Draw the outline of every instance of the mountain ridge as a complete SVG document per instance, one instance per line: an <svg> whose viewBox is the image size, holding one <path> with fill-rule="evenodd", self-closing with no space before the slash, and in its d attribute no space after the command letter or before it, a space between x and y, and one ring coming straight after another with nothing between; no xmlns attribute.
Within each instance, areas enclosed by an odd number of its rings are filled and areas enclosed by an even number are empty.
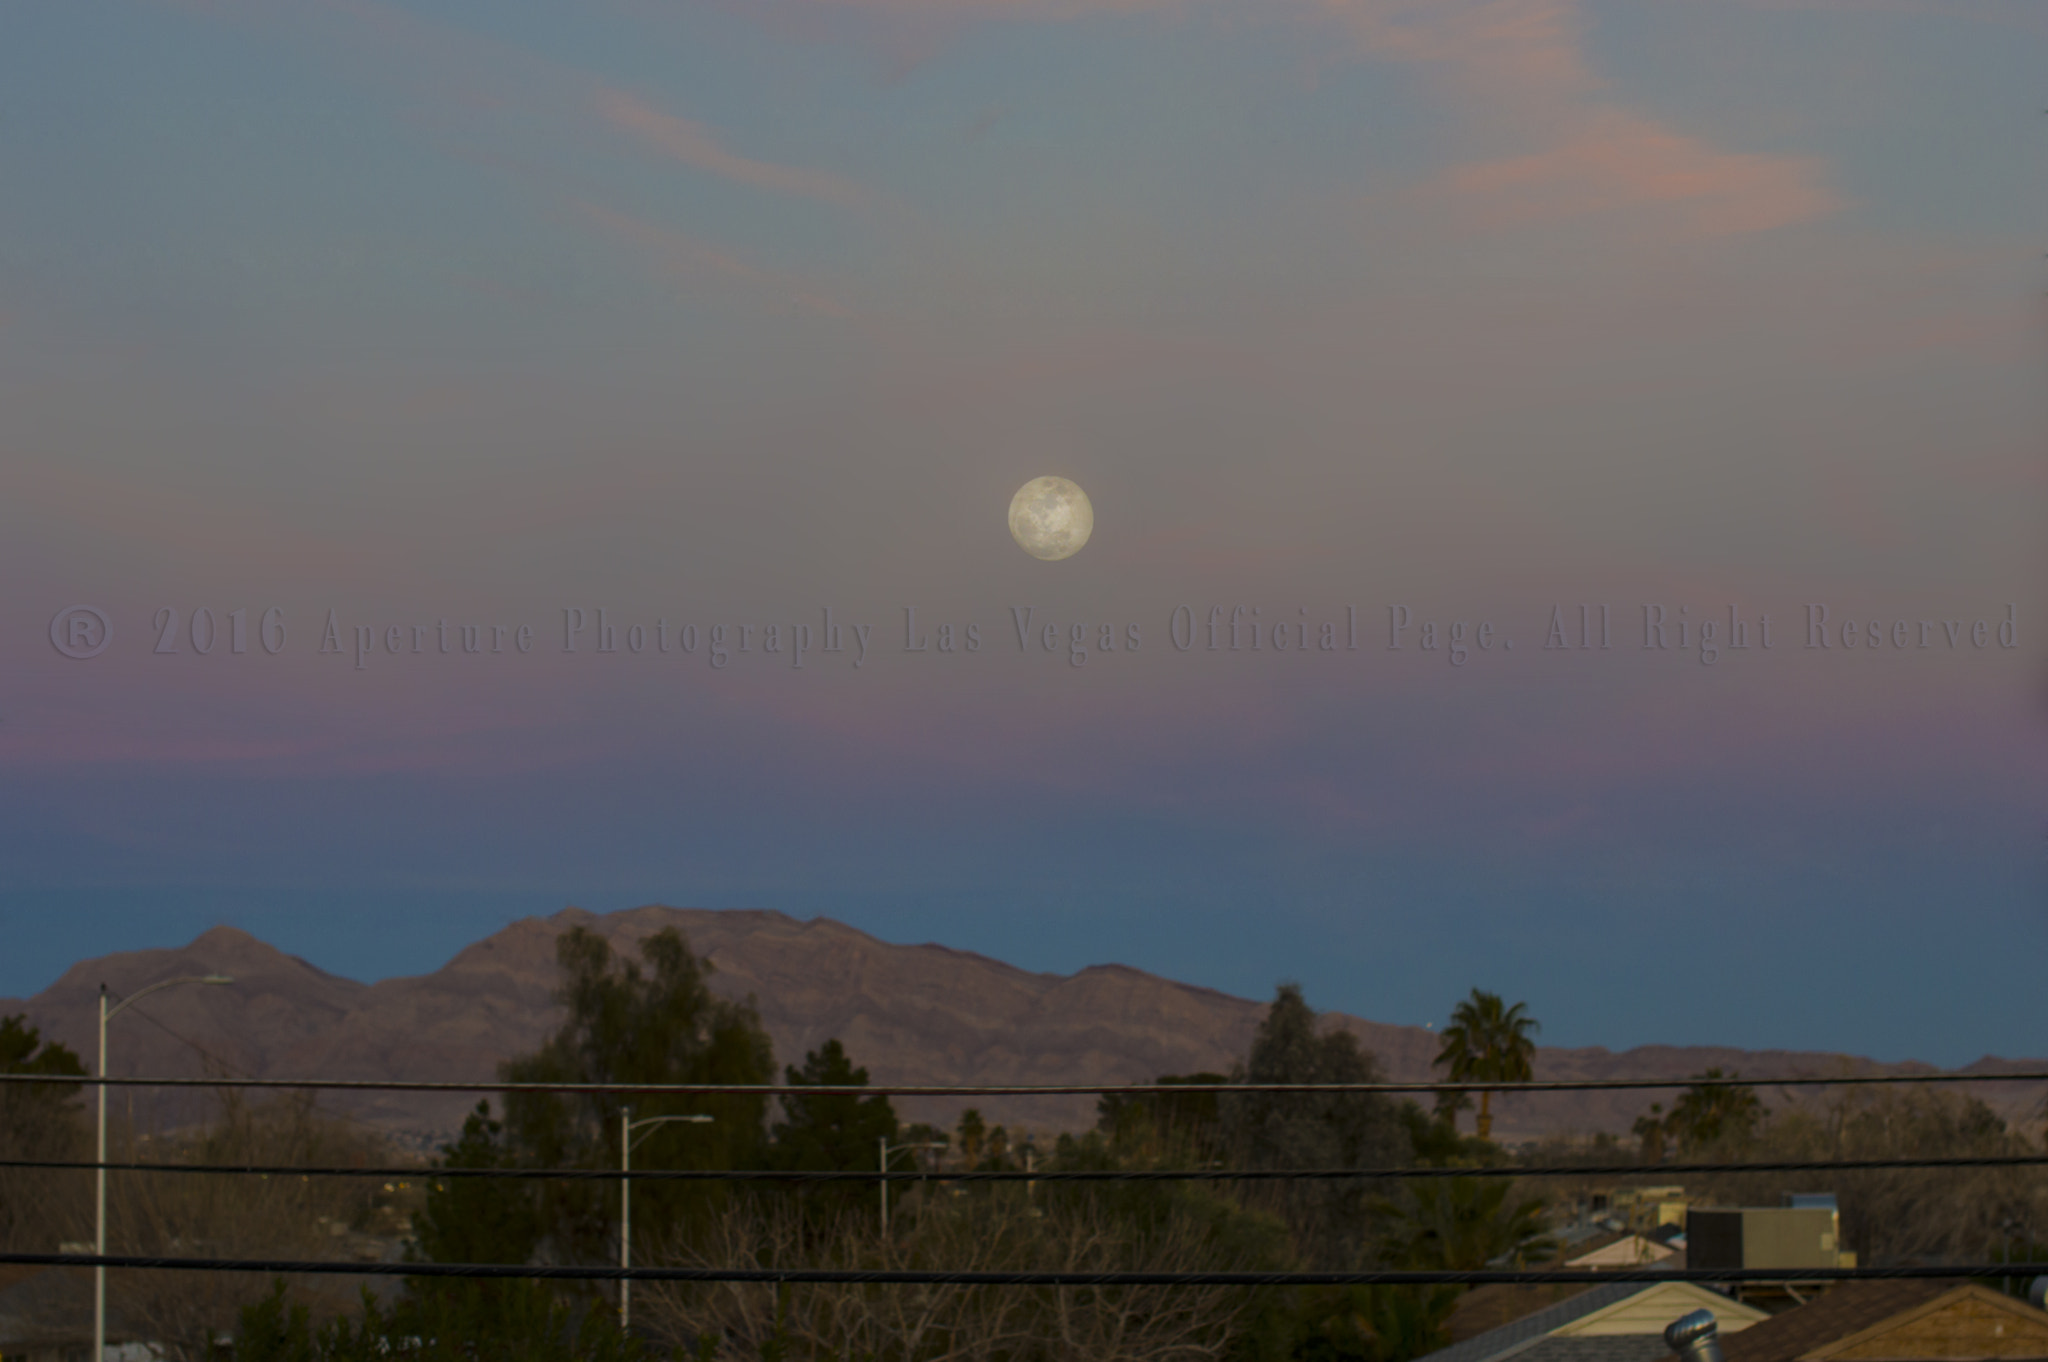
<svg viewBox="0 0 2048 1362"><path fill-rule="evenodd" d="M237 928L217 925L183 947L116 953L79 962L31 999L0 999L0 1013L19 1012L90 1061L95 1043L97 986L102 979L124 996L163 978L219 972L236 976L235 986L166 989L135 1008L137 1022L117 1021L108 1066L114 1076L243 1076L491 1083L502 1060L534 1049L559 1023L552 943L573 925L591 926L622 950L671 925L713 966L706 983L723 998L754 998L782 1066L836 1036L877 1084L1147 1083L1161 1074L1225 1070L1246 1052L1266 1005L1110 961L1065 974L1035 972L943 944L893 945L831 918L796 919L770 909L711 910L649 905L601 915L577 908L519 920L461 949L436 971L364 983L328 973ZM1919 1061L1891 1064L1827 1052L1651 1045L1616 1052L1603 1047L1538 1047L1537 1078L1678 1078L1716 1066L1754 1078L1941 1071ZM1561 1131L1622 1131L1660 1092L1617 1090L1512 1096L1497 1103L1497 1135L1512 1140ZM487 1090L461 1094L349 1093L324 1095L323 1105L424 1148L448 1136ZM1014 1129L1082 1129L1094 1123L1094 1098L898 1099L903 1118L951 1123L967 1104ZM1438 1038L1431 1030L1327 1012L1326 1022L1353 1032L1393 1081L1429 1081ZM130 1092L138 1123L177 1123L200 1114L195 1094ZM1987 1098L2010 1115L2031 1114L2020 1084L1987 1084ZM2048 1063L1985 1056L1960 1072L2009 1072Z"/></svg>

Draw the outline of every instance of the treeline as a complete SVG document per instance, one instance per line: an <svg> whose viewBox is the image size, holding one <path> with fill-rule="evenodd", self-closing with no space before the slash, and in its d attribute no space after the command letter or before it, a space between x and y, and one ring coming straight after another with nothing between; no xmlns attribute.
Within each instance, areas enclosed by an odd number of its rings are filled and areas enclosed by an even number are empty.
<svg viewBox="0 0 2048 1362"><path fill-rule="evenodd" d="M1806 1104L1769 1108L1747 1087L1702 1084L1647 1112L1630 1141L1546 1142L1510 1153L1490 1140L1491 1100L1448 1091L1430 1108L1373 1094L1174 1091L1202 1085L1371 1083L1384 1075L1351 1033L1324 1023L1294 985L1281 987L1246 1053L1228 1072L1161 1076L1157 1093L1103 1096L1094 1127L1040 1146L964 1110L950 1130L901 1123L886 1096L822 1092L784 1098L515 1092L475 1108L439 1167L619 1169L625 1141L635 1168L804 1172L875 1170L883 1143L935 1178L889 1188L867 1181L635 1181L630 1190L632 1262L699 1267L1212 1272L1366 1268L1462 1269L1543 1262L1554 1255L1545 1203L1569 1205L1582 1189L1569 1180L1516 1180L1517 1163L1639 1162L1647 1176L1665 1159L1843 1158L2012 1152L2032 1146L1981 1104L1951 1091L1836 1089ZM243 1274L114 1272L111 1303L127 1334L157 1340L176 1362L368 1362L369 1358L744 1362L813 1359L878 1362L1403 1362L1444 1345L1458 1288L985 1288L951 1285L634 1284L630 1330L621 1327L618 1286L412 1276L386 1294L343 1295L326 1277L273 1283ZM427 1169L412 1190L347 1179L115 1175L110 1248L173 1255L334 1258L351 1236L404 1234L409 1258L425 1263L616 1264L620 1257L619 1181L437 1178ZM501 1066L506 1083L764 1085L779 1078L755 1009L711 993L709 967L674 930L645 939L630 957L582 927L557 941L566 1020L538 1051ZM1831 1176L1747 1174L1687 1180L1690 1199L1770 1205L1786 1190L1838 1192L1846 1242L1871 1260L2034 1252L2028 1232L2046 1189L2036 1170L1905 1171ZM323 1165L391 1161L389 1150L302 1100L250 1105L223 1089L221 1117L204 1131L147 1145L119 1127L114 1156L193 1162ZM0 1088L0 1138L8 1158L90 1157L78 1060L16 1019L0 1019L0 1068L50 1075L50 1082ZM1477 991L1455 1008L1436 1062L1455 1083L1529 1078L1536 1026L1523 1006ZM0 1170L0 1236L37 1250L90 1237L90 1175ZM1490 1175L1402 1180L959 1183L942 1175L967 1170L1331 1169L1388 1167L1470 1168ZM833 1039L778 1074L795 1088L865 1088L868 1073Z"/></svg>
<svg viewBox="0 0 2048 1362"><path fill-rule="evenodd" d="M340 1362L360 1356L555 1358L870 1359L874 1362L1087 1362L1091 1359L1402 1362L1440 1345L1455 1289L1032 1288L635 1283L630 1334L619 1328L617 1287L417 1278L395 1299L327 1318L288 1287L251 1307L239 1330L239 1362ZM1505 1179L1434 1181L1410 1189L1346 1180L1172 1183L947 1182L894 1183L885 1230L878 1183L635 1181L630 1194L632 1262L689 1266L1071 1271L1273 1271L1378 1265L1462 1268L1545 1251L1539 1203ZM1102 1098L1095 1127L1039 1148L965 1110L951 1130L901 1123L887 1097L820 1093L770 1104L759 1096L649 1097L628 1104L612 1093L512 1093L477 1108L442 1157L444 1167L619 1169L624 1139L637 1169L875 1170L884 1140L926 1169L1380 1168L1430 1162L1503 1163L1503 1152L1452 1127L1455 1111L1433 1112L1375 1094L1165 1093ZM626 959L596 933L576 928L557 942L567 1020L539 1051L502 1067L508 1083L748 1085L777 1080L771 1048L752 1007L713 995L703 963L674 930L648 938ZM622 1206L618 1182L430 1178L411 1241L419 1260L455 1263L617 1263ZM1325 1025L1294 986L1281 987L1245 1057L1228 1073L1169 1076L1161 1083L1369 1083L1384 1077L1350 1032ZM780 1072L789 1086L863 1088L869 1078L835 1039Z"/></svg>

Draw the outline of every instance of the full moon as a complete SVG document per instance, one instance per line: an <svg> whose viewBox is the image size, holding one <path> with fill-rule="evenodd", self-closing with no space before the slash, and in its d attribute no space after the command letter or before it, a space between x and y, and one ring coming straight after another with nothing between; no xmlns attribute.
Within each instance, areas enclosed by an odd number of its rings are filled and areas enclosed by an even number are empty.
<svg viewBox="0 0 2048 1362"><path fill-rule="evenodd" d="M1054 476L1042 476L1028 482L1016 492L1009 506L1008 523L1014 539L1026 552L1041 560L1054 561L1068 558L1080 550L1089 539L1093 526L1093 508L1085 492L1071 480Z"/></svg>

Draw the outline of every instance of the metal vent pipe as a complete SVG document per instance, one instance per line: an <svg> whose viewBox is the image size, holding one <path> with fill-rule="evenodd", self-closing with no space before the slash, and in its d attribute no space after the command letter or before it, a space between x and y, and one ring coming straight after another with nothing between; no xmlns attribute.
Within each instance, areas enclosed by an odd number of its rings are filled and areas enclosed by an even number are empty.
<svg viewBox="0 0 2048 1362"><path fill-rule="evenodd" d="M1717 1321L1711 1310L1702 1308L1689 1313L1672 1322L1664 1331L1664 1340L1683 1362L1725 1362L1717 1334Z"/></svg>

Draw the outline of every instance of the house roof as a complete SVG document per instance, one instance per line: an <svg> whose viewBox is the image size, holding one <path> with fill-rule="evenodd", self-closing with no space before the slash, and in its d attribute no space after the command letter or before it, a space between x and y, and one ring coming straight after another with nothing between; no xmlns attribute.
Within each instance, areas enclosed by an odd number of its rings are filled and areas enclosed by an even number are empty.
<svg viewBox="0 0 2048 1362"><path fill-rule="evenodd" d="M1593 1287L1499 1327L1426 1355L1422 1362L1490 1362L1516 1352L1523 1347L1544 1338L1555 1330L1601 1308L1617 1302L1642 1289L1641 1283L1617 1283Z"/></svg>
<svg viewBox="0 0 2048 1362"><path fill-rule="evenodd" d="M2028 1360L2048 1358L2048 1313L1977 1283L1955 1287L1939 1296L1805 1354L1809 1362L1870 1362L1890 1358L1971 1358Z"/></svg>
<svg viewBox="0 0 2048 1362"><path fill-rule="evenodd" d="M1575 1247L1564 1264L1569 1267L1637 1266L1660 1262L1673 1256L1677 1250L1634 1233L1623 1233Z"/></svg>
<svg viewBox="0 0 2048 1362"><path fill-rule="evenodd" d="M1781 1313L1721 1341L1726 1362L1789 1362L1933 1301L1958 1289L1956 1282L1923 1279L1846 1281L1802 1305Z"/></svg>
<svg viewBox="0 0 2048 1362"><path fill-rule="evenodd" d="M1702 1306L1714 1309L1726 1328L1737 1333L1768 1317L1761 1311L1720 1296L1704 1287L1682 1281L1618 1283L1593 1287L1428 1355L1422 1362L1500 1362L1511 1357L1516 1362L1652 1362L1670 1356L1660 1334L1671 1321ZM1476 1298L1488 1287L1469 1293Z"/></svg>
<svg viewBox="0 0 2048 1362"><path fill-rule="evenodd" d="M1575 1336L1616 1335L1659 1337L1674 1320L1703 1308L1714 1312L1722 1337L1745 1330L1770 1317L1765 1310L1739 1302L1700 1284L1680 1280L1643 1283L1635 1293L1559 1327L1555 1334Z"/></svg>
<svg viewBox="0 0 2048 1362"><path fill-rule="evenodd" d="M1452 1342L1459 1343L1526 1317L1538 1311L1584 1293L1589 1287L1581 1283L1520 1284L1516 1283L1489 1283L1475 1287L1458 1298L1452 1309L1448 1328Z"/></svg>
<svg viewBox="0 0 2048 1362"><path fill-rule="evenodd" d="M1573 1336L1550 1335L1537 1339L1513 1354L1514 1362L1655 1362L1668 1355L1668 1348L1659 1334L1611 1335Z"/></svg>

